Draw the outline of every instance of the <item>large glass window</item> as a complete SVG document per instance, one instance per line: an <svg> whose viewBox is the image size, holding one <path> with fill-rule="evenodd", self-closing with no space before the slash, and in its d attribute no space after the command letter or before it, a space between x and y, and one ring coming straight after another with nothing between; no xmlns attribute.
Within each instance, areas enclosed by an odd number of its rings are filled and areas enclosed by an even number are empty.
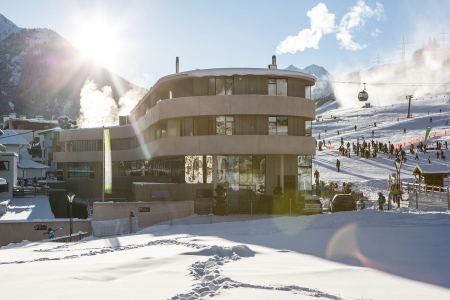
<svg viewBox="0 0 450 300"><path fill-rule="evenodd" d="M269 79L268 82L268 95L273 96L287 96L287 79Z"/></svg>
<svg viewBox="0 0 450 300"><path fill-rule="evenodd" d="M78 163L69 163L68 176L70 178L94 178L94 163L82 163L76 162Z"/></svg>
<svg viewBox="0 0 450 300"><path fill-rule="evenodd" d="M288 117L269 117L269 135L288 135Z"/></svg>
<svg viewBox="0 0 450 300"><path fill-rule="evenodd" d="M185 156L185 182L188 183L203 183L203 156Z"/></svg>
<svg viewBox="0 0 450 300"><path fill-rule="evenodd" d="M216 119L216 135L233 135L234 123L234 117L232 116L217 116Z"/></svg>

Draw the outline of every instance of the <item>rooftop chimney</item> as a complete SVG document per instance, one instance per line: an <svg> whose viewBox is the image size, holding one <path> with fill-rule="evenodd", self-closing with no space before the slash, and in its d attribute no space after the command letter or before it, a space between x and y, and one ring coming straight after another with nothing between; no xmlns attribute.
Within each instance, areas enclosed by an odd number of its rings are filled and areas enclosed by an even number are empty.
<svg viewBox="0 0 450 300"><path fill-rule="evenodd" d="M177 55L176 60L176 73L179 73L179 58Z"/></svg>
<svg viewBox="0 0 450 300"><path fill-rule="evenodd" d="M274 54L272 57L272 64L267 66L269 67L267 68L272 69L277 69L276 61L276 57Z"/></svg>

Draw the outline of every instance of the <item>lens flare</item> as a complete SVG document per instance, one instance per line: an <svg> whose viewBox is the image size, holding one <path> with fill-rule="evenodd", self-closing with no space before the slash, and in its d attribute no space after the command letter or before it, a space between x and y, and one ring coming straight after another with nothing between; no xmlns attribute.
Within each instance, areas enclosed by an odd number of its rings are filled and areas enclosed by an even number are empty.
<svg viewBox="0 0 450 300"><path fill-rule="evenodd" d="M358 245L357 240L357 223L351 223L342 227L336 232L334 234L328 243L326 250L325 256L327 259L331 259L339 257L350 257L355 258L361 262L363 266L370 267L375 267L375 263L366 257L361 251Z"/></svg>

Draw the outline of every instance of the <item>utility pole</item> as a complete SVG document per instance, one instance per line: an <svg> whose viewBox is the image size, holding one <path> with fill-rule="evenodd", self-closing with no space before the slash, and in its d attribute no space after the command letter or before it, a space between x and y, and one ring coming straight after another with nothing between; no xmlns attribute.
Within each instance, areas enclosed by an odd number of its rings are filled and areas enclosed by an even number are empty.
<svg viewBox="0 0 450 300"><path fill-rule="evenodd" d="M402 61L402 65L403 69L405 69L406 63L406 51L410 49L406 49L406 47L405 47L408 43L405 42L404 37L403 40L399 45L401 45L401 48L396 50L400 50L401 51Z"/></svg>
<svg viewBox="0 0 450 300"><path fill-rule="evenodd" d="M407 99L409 100L408 109L407 118L411 118L410 109L411 101L411 97L412 99L413 95L407 95L406 98Z"/></svg>
<svg viewBox="0 0 450 300"><path fill-rule="evenodd" d="M443 59L444 61L446 58L446 38L445 36L449 34L445 32L444 29L438 34L442 36L441 43Z"/></svg>
<svg viewBox="0 0 450 300"><path fill-rule="evenodd" d="M380 66L382 62L382 58L380 56L378 52L378 55L375 59L374 64L377 64L377 66Z"/></svg>

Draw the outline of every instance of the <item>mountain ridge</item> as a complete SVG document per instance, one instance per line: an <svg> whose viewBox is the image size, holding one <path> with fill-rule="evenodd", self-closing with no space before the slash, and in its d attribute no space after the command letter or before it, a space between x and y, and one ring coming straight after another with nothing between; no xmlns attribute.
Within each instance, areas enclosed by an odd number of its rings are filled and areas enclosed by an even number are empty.
<svg viewBox="0 0 450 300"><path fill-rule="evenodd" d="M80 91L87 80L93 80L99 87L111 86L113 98L117 104L119 98L128 91L135 88L145 90L129 82L123 78L85 58L70 42L53 30L40 28L30 29L20 28L0 13L0 114L6 114L13 112L31 117L41 115L48 119L66 114L72 118L77 118L80 114Z"/></svg>

